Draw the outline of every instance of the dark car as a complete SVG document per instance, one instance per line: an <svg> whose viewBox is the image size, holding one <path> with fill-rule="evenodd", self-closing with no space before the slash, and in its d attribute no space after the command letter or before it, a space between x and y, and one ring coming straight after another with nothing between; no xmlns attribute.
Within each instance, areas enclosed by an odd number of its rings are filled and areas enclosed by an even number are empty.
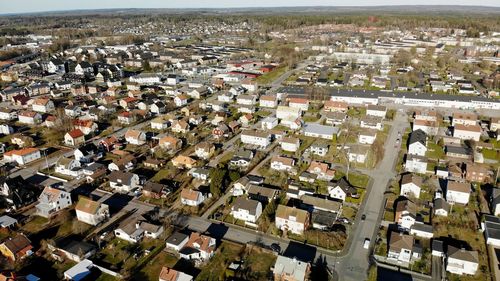
<svg viewBox="0 0 500 281"><path fill-rule="evenodd" d="M270 246L271 250L272 250L277 253L280 254L281 252L281 248L279 244L277 243L272 243Z"/></svg>
<svg viewBox="0 0 500 281"><path fill-rule="evenodd" d="M361 217L361 219L363 222L366 218L366 216L364 213Z"/></svg>

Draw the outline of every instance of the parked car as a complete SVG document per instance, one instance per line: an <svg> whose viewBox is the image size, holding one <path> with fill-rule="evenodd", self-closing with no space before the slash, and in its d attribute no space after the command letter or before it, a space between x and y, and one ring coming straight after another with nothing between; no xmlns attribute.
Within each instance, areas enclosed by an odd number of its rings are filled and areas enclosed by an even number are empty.
<svg viewBox="0 0 500 281"><path fill-rule="evenodd" d="M271 250L272 250L277 253L280 254L281 252L281 248L279 244L277 243L272 243L270 246Z"/></svg>
<svg viewBox="0 0 500 281"><path fill-rule="evenodd" d="M363 248L368 249L369 249L370 244L370 240L369 238L365 238L363 245Z"/></svg>

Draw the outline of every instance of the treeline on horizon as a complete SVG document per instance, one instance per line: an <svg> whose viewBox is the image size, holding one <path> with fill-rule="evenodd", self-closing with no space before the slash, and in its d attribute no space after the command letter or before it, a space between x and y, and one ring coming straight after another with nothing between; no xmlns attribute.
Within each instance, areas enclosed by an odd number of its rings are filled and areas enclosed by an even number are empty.
<svg viewBox="0 0 500 281"><path fill-rule="evenodd" d="M145 14L141 15L117 14L113 15L109 14L92 14L76 17L67 15L53 16L38 16L0 17L0 36L7 36L22 35L52 30L71 29L74 37L105 36L111 35L106 28L98 29L86 29L74 30L85 24L89 24L106 27L115 26L120 23L134 23L138 25L150 22L159 22L167 24L177 24L189 22L193 23L202 22L224 22L232 24L244 21L257 24L261 32L280 31L302 27L324 24L350 24L362 27L385 27L402 29L425 28L439 28L462 29L468 30L468 35L472 37L478 37L480 32L486 33L500 30L500 16L492 14L483 15L474 13L467 15L460 13L448 13L424 15L412 13L386 13L378 11L370 12L361 12L345 14L331 13L302 13L298 12L294 13L254 14L245 15L241 14L223 14L219 15L198 13L172 14Z"/></svg>

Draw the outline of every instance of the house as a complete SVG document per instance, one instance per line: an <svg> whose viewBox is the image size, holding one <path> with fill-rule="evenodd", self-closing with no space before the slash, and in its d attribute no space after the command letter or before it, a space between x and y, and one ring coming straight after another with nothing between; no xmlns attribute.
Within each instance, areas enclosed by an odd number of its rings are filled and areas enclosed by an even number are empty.
<svg viewBox="0 0 500 281"><path fill-rule="evenodd" d="M185 134L186 133L189 131L190 127L188 123L184 120L173 120L171 128L172 132Z"/></svg>
<svg viewBox="0 0 500 281"><path fill-rule="evenodd" d="M414 120L412 130L414 131L418 130L422 130L424 132L428 135L436 135L438 134L439 126L437 121L423 120L416 120L418 119Z"/></svg>
<svg viewBox="0 0 500 281"><path fill-rule="evenodd" d="M395 211L395 221L401 228L406 229L410 229L416 221L416 215L417 207L415 203L408 199L404 198L402 199L401 199L396 202Z"/></svg>
<svg viewBox="0 0 500 281"><path fill-rule="evenodd" d="M427 136L425 132L421 130L416 130L411 133L409 138L408 141L408 153L413 155L424 156L426 155L427 149L426 143L427 141Z"/></svg>
<svg viewBox="0 0 500 281"><path fill-rule="evenodd" d="M477 251L469 251L462 248L458 248L448 245L447 249L446 270L447 271L454 274L461 275L467 274L468 275L475 275L478 269L479 265L479 259Z"/></svg>
<svg viewBox="0 0 500 281"><path fill-rule="evenodd" d="M324 105L323 110L329 112L339 112L346 113L348 110L348 104L345 102L336 101L328 100L329 101L325 101Z"/></svg>
<svg viewBox="0 0 500 281"><path fill-rule="evenodd" d="M491 245L495 247L496 248L500 247L500 218L490 215L484 215L484 221L482 224L482 230L484 230L484 233L487 245Z"/></svg>
<svg viewBox="0 0 500 281"><path fill-rule="evenodd" d="M2 120L9 121L18 119L18 112L15 110L11 108L0 108L0 120Z"/></svg>
<svg viewBox="0 0 500 281"><path fill-rule="evenodd" d="M271 137L270 133L266 132L263 132L255 130L246 130L241 133L241 134L240 138L242 143L259 147L259 148L264 149L268 147L270 145L271 141Z"/></svg>
<svg viewBox="0 0 500 281"><path fill-rule="evenodd" d="M361 131L358 136L358 143L363 144L372 144L375 142L377 135L378 131L373 129L368 129Z"/></svg>
<svg viewBox="0 0 500 281"><path fill-rule="evenodd" d="M146 135L144 132L137 130L127 130L127 131L125 134L125 140L130 144L137 145L141 145L145 144L146 140Z"/></svg>
<svg viewBox="0 0 500 281"><path fill-rule="evenodd" d="M37 201L38 197L42 191L40 187L29 182L25 180L22 176L11 177L13 178L2 176L4 177L0 177L0 195L5 202L8 207L14 210L27 206Z"/></svg>
<svg viewBox="0 0 500 281"><path fill-rule="evenodd" d="M401 182L400 195L407 197L411 197L418 198L420 197L421 188L422 188L423 179L419 176L411 174L404 174L402 177Z"/></svg>
<svg viewBox="0 0 500 281"><path fill-rule="evenodd" d="M257 102L257 96L255 95L238 95L236 99L236 103L240 105L246 105L251 106L256 104Z"/></svg>
<svg viewBox="0 0 500 281"><path fill-rule="evenodd" d="M196 156L202 159L208 159L213 155L215 151L215 147L213 144L206 142L201 142L195 146L195 152Z"/></svg>
<svg viewBox="0 0 500 281"><path fill-rule="evenodd" d="M115 152L120 152L119 156L122 156L119 158L114 158L112 162L108 164L108 170L111 171L128 171L135 167L134 166L136 161L136 158L132 155L128 154L128 152L122 153L124 151L117 151Z"/></svg>
<svg viewBox="0 0 500 281"><path fill-rule="evenodd" d="M119 144L119 140L114 136L110 136L100 141L99 146L104 149L104 150L109 152L116 148Z"/></svg>
<svg viewBox="0 0 500 281"><path fill-rule="evenodd" d="M176 231L166 239L166 248L169 250L173 250L177 252L178 252L186 245L189 240L189 235L184 234Z"/></svg>
<svg viewBox="0 0 500 281"><path fill-rule="evenodd" d="M86 277L91 274L91 270L94 266L93 262L87 259L85 259L67 270L64 273L64 279L67 280L74 281L78 281L85 280Z"/></svg>
<svg viewBox="0 0 500 281"><path fill-rule="evenodd" d="M434 215L439 216L448 216L449 210L450 212L450 207L448 203L444 198L436 198L433 203L433 209Z"/></svg>
<svg viewBox="0 0 500 281"><path fill-rule="evenodd" d="M254 154L251 150L246 150L242 149L244 150L238 150L233 156L230 161L230 165L236 167L243 168L248 167L248 166L253 158Z"/></svg>
<svg viewBox="0 0 500 281"><path fill-rule="evenodd" d="M71 146L78 146L85 143L85 136L83 132L79 129L73 129L65 134L64 137L64 141L66 145Z"/></svg>
<svg viewBox="0 0 500 281"><path fill-rule="evenodd" d="M249 198L255 200L259 201L265 205L269 203L277 197L278 191L278 190L253 184L249 184L246 188L246 191Z"/></svg>
<svg viewBox="0 0 500 281"><path fill-rule="evenodd" d="M177 107L181 107L187 105L188 101L188 97L186 95L182 94L179 94L181 95L177 95L174 99L174 102Z"/></svg>
<svg viewBox="0 0 500 281"><path fill-rule="evenodd" d="M328 189L328 193L330 197L341 201L345 201L347 197L352 197L357 195L357 189L351 185L344 177L339 180L335 182L329 183L327 189Z"/></svg>
<svg viewBox="0 0 500 281"><path fill-rule="evenodd" d="M25 148L17 150L12 150L4 153L4 160L8 162L15 162L19 165L25 165L41 158L40 150L36 148Z"/></svg>
<svg viewBox="0 0 500 281"><path fill-rule="evenodd" d="M164 102L158 101L154 103L150 106L150 109L151 113L157 114L161 114L165 112L167 108L166 104Z"/></svg>
<svg viewBox="0 0 500 281"><path fill-rule="evenodd" d="M472 182L485 183L489 178L489 170L483 166L479 164L471 163L467 163L466 166L465 171L466 175L465 177L467 181Z"/></svg>
<svg viewBox="0 0 500 281"><path fill-rule="evenodd" d="M433 228L432 224L416 223L414 224L413 224L410 230L410 234L421 238L429 239L433 238Z"/></svg>
<svg viewBox="0 0 500 281"><path fill-rule="evenodd" d="M159 281L190 281L194 280L192 276L183 272L175 270L171 268L164 266L163 266L159 275Z"/></svg>
<svg viewBox="0 0 500 281"><path fill-rule="evenodd" d="M36 112L43 113L47 113L54 110L55 108L53 101L47 98L37 98L39 99L35 99L32 104L32 110Z"/></svg>
<svg viewBox="0 0 500 281"><path fill-rule="evenodd" d="M473 113L455 112L454 112L452 116L452 126L455 126L459 124L461 125L468 126L472 126L477 125L478 121L478 119L477 115Z"/></svg>
<svg viewBox="0 0 500 281"><path fill-rule="evenodd" d="M189 260L197 260L206 261L210 259L214 255L216 247L216 242L215 238L195 232L193 232L190 236L188 241L180 251L179 250L180 257Z"/></svg>
<svg viewBox="0 0 500 281"><path fill-rule="evenodd" d="M130 216L123 220L119 225L114 231L116 237L127 241L131 243L136 243L140 241L145 237L148 237L154 239L158 238L164 230L163 226L153 224L145 220L143 217L134 215L136 216Z"/></svg>
<svg viewBox="0 0 500 281"><path fill-rule="evenodd" d="M136 121L137 118L136 117L133 113L134 112L125 111L118 114L117 119L121 124L125 125L129 125Z"/></svg>
<svg viewBox="0 0 500 281"><path fill-rule="evenodd" d="M293 152L299 151L298 150L300 146L300 140L299 138L291 137L285 137L280 140L281 149L284 151Z"/></svg>
<svg viewBox="0 0 500 281"><path fill-rule="evenodd" d="M96 247L89 243L82 241L77 241L63 238L63 239L58 240L53 244L48 243L47 246L51 253L53 258L60 261L64 259L68 259L75 262L80 262L85 259L89 258L96 253Z"/></svg>
<svg viewBox="0 0 500 281"><path fill-rule="evenodd" d="M275 223L277 228L285 232L291 231L290 232L298 235L302 235L307 228L309 224L309 214L307 211L298 209L293 207L289 207L284 205L278 205L276 212Z"/></svg>
<svg viewBox="0 0 500 281"><path fill-rule="evenodd" d="M270 130L277 126L278 124L278 119L273 117L267 116L269 117L264 118L261 122L261 128L264 130Z"/></svg>
<svg viewBox="0 0 500 281"><path fill-rule="evenodd" d="M90 142L90 143L84 145L76 149L75 148L74 154L75 160L76 160L83 163L91 163L97 155L98 154L98 150L97 146Z"/></svg>
<svg viewBox="0 0 500 281"><path fill-rule="evenodd" d="M458 203L459 204L464 204L464 205L468 204L471 191L471 184L469 183L453 181L449 181L447 182L446 193L446 201L452 204Z"/></svg>
<svg viewBox="0 0 500 281"><path fill-rule="evenodd" d="M382 121L383 119L382 117L372 116L367 116L369 115L362 117L360 120L360 127L363 128L367 128L379 130L379 131L383 129L383 125Z"/></svg>
<svg viewBox="0 0 500 281"><path fill-rule="evenodd" d="M188 156L180 155L179 155L174 158L171 161L174 166L174 167L181 168L186 168L190 169L194 167L197 163L197 161Z"/></svg>
<svg viewBox="0 0 500 281"><path fill-rule="evenodd" d="M384 106L369 104L367 107L366 111L366 115L369 116L373 116L378 117L385 118L385 117L387 113L387 108Z"/></svg>
<svg viewBox="0 0 500 281"><path fill-rule="evenodd" d="M259 102L259 106L262 107L270 108L274 108L278 105L277 98L275 95L264 95L260 97Z"/></svg>
<svg viewBox="0 0 500 281"><path fill-rule="evenodd" d="M94 201L89 198L81 196L78 201L75 207L76 215L78 220L85 223L95 226L105 221L110 217L110 213L108 205L95 201Z"/></svg>
<svg viewBox="0 0 500 281"><path fill-rule="evenodd" d="M335 170L333 170L329 168L329 164L316 161L311 161L311 162L306 172L317 175L317 179L329 181L333 179L335 175Z"/></svg>
<svg viewBox="0 0 500 281"><path fill-rule="evenodd" d="M92 133L97 132L98 128L98 126L96 123L89 119L85 120L81 119L75 119L77 120L73 120L73 125L74 129L79 129L85 134L83 135L88 135Z"/></svg>
<svg viewBox="0 0 500 281"><path fill-rule="evenodd" d="M311 269L310 264L299 260L295 258L291 258L280 255L279 254L273 268L273 275L275 281L303 281L307 280Z"/></svg>
<svg viewBox="0 0 500 281"><path fill-rule="evenodd" d="M157 130L162 130L167 129L170 124L169 119L164 116L159 116L152 120L150 124L151 128Z"/></svg>
<svg viewBox="0 0 500 281"><path fill-rule="evenodd" d="M81 166L79 161L75 159L68 158L63 156L59 158L55 165L55 169L54 169L56 173L72 177L76 177L81 174L80 166Z"/></svg>
<svg viewBox="0 0 500 281"><path fill-rule="evenodd" d="M335 127L322 125L314 123L306 123L303 130L304 135L307 136L316 138L320 138L329 140L333 140L335 135L336 136L337 136L339 132L339 128Z"/></svg>
<svg viewBox="0 0 500 281"><path fill-rule="evenodd" d="M453 145L446 145L445 148L446 156L449 157L464 159L472 159L473 155L473 151L469 147L460 145L459 146Z"/></svg>
<svg viewBox="0 0 500 281"><path fill-rule="evenodd" d="M64 108L65 114L67 116L73 118L77 117L81 115L82 115L82 110L80 106L76 105L69 105Z"/></svg>
<svg viewBox="0 0 500 281"><path fill-rule="evenodd" d="M481 134L482 130L480 126L478 125L468 125L456 124L454 127L453 132L453 136L462 140L470 140L479 141L480 139Z"/></svg>
<svg viewBox="0 0 500 281"><path fill-rule="evenodd" d="M33 254L31 242L24 234L19 234L13 238L10 238L4 241L0 246L0 253L5 257L11 261L16 262L20 260Z"/></svg>
<svg viewBox="0 0 500 281"><path fill-rule="evenodd" d="M302 112L300 108L294 108L287 106L278 106L276 112L276 118L280 119L281 120L295 120L301 117L301 112Z"/></svg>
<svg viewBox="0 0 500 281"><path fill-rule="evenodd" d="M108 176L110 187L115 190L119 192L123 192L126 193L131 191L139 187L140 187L140 183L139 176L136 174L128 172L118 171L112 171Z"/></svg>
<svg viewBox="0 0 500 281"><path fill-rule="evenodd" d="M350 162L363 163L365 163L366 160L369 152L371 148L370 146L358 145L353 145L348 151L348 158Z"/></svg>
<svg viewBox="0 0 500 281"><path fill-rule="evenodd" d="M317 155L323 157L327 154L329 149L329 145L328 144L314 143L308 148L308 150L309 152L315 155Z"/></svg>
<svg viewBox="0 0 500 281"><path fill-rule="evenodd" d="M493 189L490 200L491 209L492 213L496 216L500 215L500 188L493 188Z"/></svg>
<svg viewBox="0 0 500 281"><path fill-rule="evenodd" d="M48 218L54 215L58 212L72 205L72 202L70 193L63 190L54 188L47 186L43 190L38 199L38 203L36 206L36 214L43 217Z"/></svg>
<svg viewBox="0 0 500 281"><path fill-rule="evenodd" d="M144 196L146 197L158 199L164 197L169 193L171 192L170 188L163 184L157 183L151 181L147 181L144 185L143 189L142 190Z"/></svg>
<svg viewBox="0 0 500 281"><path fill-rule="evenodd" d="M42 116L40 113L33 111L22 111L18 113L18 122L23 124L32 125L38 124L42 122Z"/></svg>
<svg viewBox="0 0 500 281"><path fill-rule="evenodd" d="M172 136L165 136L159 139L159 146L164 149L168 150L172 150L174 151L181 148L182 146L182 141L179 139Z"/></svg>
<svg viewBox="0 0 500 281"><path fill-rule="evenodd" d="M307 111L309 107L309 101L308 99L300 98L289 98L288 101L288 106L292 108L298 108L302 110L303 111Z"/></svg>
<svg viewBox="0 0 500 281"><path fill-rule="evenodd" d="M405 167L405 171L415 173L425 174L427 171L427 158L425 157L419 156L417 155L407 154L406 158Z"/></svg>
<svg viewBox="0 0 500 281"><path fill-rule="evenodd" d="M443 241L435 239L434 240L433 238L431 247L432 249L432 256L440 257L440 258L444 257L444 248Z"/></svg>
<svg viewBox="0 0 500 281"><path fill-rule="evenodd" d="M254 200L241 197L237 197L231 209L231 215L236 219L242 220L247 223L255 224L262 213L262 206L261 202Z"/></svg>
<svg viewBox="0 0 500 281"><path fill-rule="evenodd" d="M347 121L348 117L349 116L345 113L339 112L325 112L321 114L323 115L321 116L325 118L325 124L328 125L339 126L343 124Z"/></svg>
<svg viewBox="0 0 500 281"><path fill-rule="evenodd" d="M412 256L412 252L414 244L414 240L413 236L401 233L391 232L389 242L387 258L390 260L406 265L410 263Z"/></svg>
<svg viewBox="0 0 500 281"><path fill-rule="evenodd" d="M295 163L295 159L276 155L271 158L270 164L270 168L274 170L291 172Z"/></svg>
<svg viewBox="0 0 500 281"><path fill-rule="evenodd" d="M206 199L204 195L199 191L186 188L181 191L181 202L183 205L194 206L199 206Z"/></svg>

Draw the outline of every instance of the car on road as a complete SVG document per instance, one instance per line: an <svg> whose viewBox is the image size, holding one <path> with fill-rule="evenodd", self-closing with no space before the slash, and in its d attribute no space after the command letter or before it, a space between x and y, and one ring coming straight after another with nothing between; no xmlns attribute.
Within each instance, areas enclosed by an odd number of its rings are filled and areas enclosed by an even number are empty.
<svg viewBox="0 0 500 281"><path fill-rule="evenodd" d="M351 222L346 218L341 217L343 218L338 218L337 221L343 223L347 224Z"/></svg>
<svg viewBox="0 0 500 281"><path fill-rule="evenodd" d="M363 248L368 249L369 249L370 244L370 240L369 238L365 238L363 245Z"/></svg>
<svg viewBox="0 0 500 281"><path fill-rule="evenodd" d="M366 218L366 214L364 214L361 216L361 219L363 222Z"/></svg>
<svg viewBox="0 0 500 281"><path fill-rule="evenodd" d="M271 250L279 254L281 253L281 248L279 244L277 243L272 243L270 246Z"/></svg>

